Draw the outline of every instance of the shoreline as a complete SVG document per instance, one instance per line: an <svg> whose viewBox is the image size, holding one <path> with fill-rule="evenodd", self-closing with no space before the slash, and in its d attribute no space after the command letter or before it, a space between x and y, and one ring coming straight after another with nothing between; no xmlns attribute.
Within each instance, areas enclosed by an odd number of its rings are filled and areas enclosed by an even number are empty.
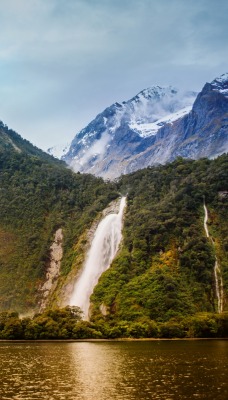
<svg viewBox="0 0 228 400"><path fill-rule="evenodd" d="M215 337L217 338L128 338L106 339L39 339L35 340L15 339L17 340L9 339L0 339L0 343L67 343L88 342L145 342L172 341L206 341L221 340L225 341L228 340L228 337L220 338Z"/></svg>

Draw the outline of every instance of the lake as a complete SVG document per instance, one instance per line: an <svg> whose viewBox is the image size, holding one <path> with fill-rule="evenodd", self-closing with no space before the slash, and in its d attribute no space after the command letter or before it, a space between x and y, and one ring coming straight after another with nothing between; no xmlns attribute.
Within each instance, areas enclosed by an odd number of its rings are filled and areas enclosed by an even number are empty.
<svg viewBox="0 0 228 400"><path fill-rule="evenodd" d="M224 340L175 341L128 341L118 342L112 341L90 342L44 342L36 343L0 342L0 399L21 400L107 400L111 399L126 400L162 399L167 400L191 399L222 400L228 399L228 341Z"/></svg>

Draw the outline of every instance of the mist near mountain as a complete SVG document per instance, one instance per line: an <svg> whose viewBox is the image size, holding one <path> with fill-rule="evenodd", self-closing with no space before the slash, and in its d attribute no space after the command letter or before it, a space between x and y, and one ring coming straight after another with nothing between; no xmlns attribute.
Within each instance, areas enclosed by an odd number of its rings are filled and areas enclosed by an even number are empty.
<svg viewBox="0 0 228 400"><path fill-rule="evenodd" d="M227 127L228 99L228 74L224 74L210 82L206 83L199 94L192 91L182 92L171 86L167 87L153 86L142 91L130 100L119 103L115 103L102 112L82 130L76 134L68 150L61 158L75 171L90 173L108 179L115 179L122 174L126 174L148 166L167 163L180 156L185 158L198 159L203 157L214 158L228 151ZM48 151L55 156L55 147Z"/></svg>

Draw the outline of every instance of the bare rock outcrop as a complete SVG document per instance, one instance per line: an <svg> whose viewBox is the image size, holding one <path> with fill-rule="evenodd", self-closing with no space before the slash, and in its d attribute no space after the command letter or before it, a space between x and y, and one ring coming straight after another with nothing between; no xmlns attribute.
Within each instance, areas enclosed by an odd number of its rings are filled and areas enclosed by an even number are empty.
<svg viewBox="0 0 228 400"><path fill-rule="evenodd" d="M63 240L63 233L61 228L55 232L54 240L50 248L50 261L47 270L46 275L46 279L40 289L41 295L40 308L39 306L40 312L46 308L50 294L54 292L57 284L57 280L59 276L62 257L63 255L63 250L62 246Z"/></svg>

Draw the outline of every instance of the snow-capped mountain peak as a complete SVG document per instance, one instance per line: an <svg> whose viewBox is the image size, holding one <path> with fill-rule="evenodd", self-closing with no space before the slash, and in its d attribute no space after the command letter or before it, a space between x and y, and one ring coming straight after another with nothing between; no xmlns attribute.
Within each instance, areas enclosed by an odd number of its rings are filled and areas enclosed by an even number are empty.
<svg viewBox="0 0 228 400"><path fill-rule="evenodd" d="M173 122L182 117L191 110L192 105L196 97L197 93L193 92L181 92L171 86L165 87L156 86L151 88L145 89L132 99L128 103L132 111L129 127L143 137L147 137L156 134L158 131L164 124Z"/></svg>
<svg viewBox="0 0 228 400"><path fill-rule="evenodd" d="M192 92L182 92L171 86L165 87L157 86L153 86L143 90L129 100L121 103L115 103L106 109L101 113L82 130L76 134L68 152L63 159L70 164L75 171L85 171L96 173L93 165L104 164L104 159L108 159L117 141L128 143L128 136L134 137L135 143L139 142L143 138L149 138L155 136L163 126L170 124L186 115L191 109L192 104L196 97L196 93Z"/></svg>
<svg viewBox="0 0 228 400"><path fill-rule="evenodd" d="M156 86L152 86L141 91L135 96L128 101L128 103L142 101L142 99L150 100L152 99L156 101L158 101L163 97L173 96L176 95L177 91L177 89L171 86L166 87Z"/></svg>
<svg viewBox="0 0 228 400"><path fill-rule="evenodd" d="M118 177L123 173L128 173L144 167L174 160L178 156L196 159L202 157L214 157L228 151L227 131L228 95L228 74L223 74L210 83L207 83L199 94L191 91L181 91L173 87L152 86L141 91L129 100L112 104L94 118L85 128L78 132L72 142L69 150L62 158L76 171L90 173L111 179Z"/></svg>
<svg viewBox="0 0 228 400"><path fill-rule="evenodd" d="M227 97L228 95L228 73L224 73L226 74L223 74L219 77L215 78L211 83L212 88L213 86L213 90L217 90L218 91Z"/></svg>

